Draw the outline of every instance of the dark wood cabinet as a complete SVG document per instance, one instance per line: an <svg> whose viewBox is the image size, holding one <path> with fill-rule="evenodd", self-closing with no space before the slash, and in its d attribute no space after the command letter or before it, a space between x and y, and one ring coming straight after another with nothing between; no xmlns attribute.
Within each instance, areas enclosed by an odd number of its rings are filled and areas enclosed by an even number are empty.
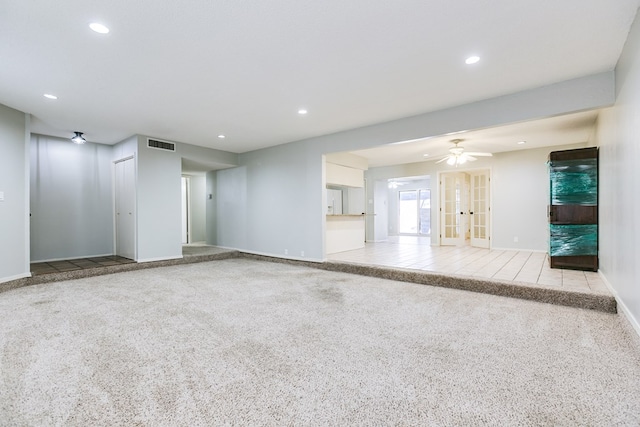
<svg viewBox="0 0 640 427"><path fill-rule="evenodd" d="M551 267L584 270L597 271L598 267L598 148L584 148L551 152L549 156L550 195L549 216L549 251Z"/></svg>

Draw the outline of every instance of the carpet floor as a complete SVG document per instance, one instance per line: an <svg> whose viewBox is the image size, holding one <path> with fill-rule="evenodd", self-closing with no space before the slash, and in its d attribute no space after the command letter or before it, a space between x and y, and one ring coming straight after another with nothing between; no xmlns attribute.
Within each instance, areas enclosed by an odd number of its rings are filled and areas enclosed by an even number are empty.
<svg viewBox="0 0 640 427"><path fill-rule="evenodd" d="M229 260L157 268L20 288L0 294L0 423L4 426L82 426L147 425L152 426L259 425L584 426L640 426L640 342L619 315L449 289L245 259Z"/></svg>

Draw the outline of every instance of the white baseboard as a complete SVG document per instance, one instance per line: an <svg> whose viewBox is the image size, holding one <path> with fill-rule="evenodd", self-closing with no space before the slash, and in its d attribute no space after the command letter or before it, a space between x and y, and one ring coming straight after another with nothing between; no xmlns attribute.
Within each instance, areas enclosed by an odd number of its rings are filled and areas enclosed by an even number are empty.
<svg viewBox="0 0 640 427"><path fill-rule="evenodd" d="M30 272L29 273L25 273L13 276L6 277L2 278L0 278L0 283L8 282L10 281L17 280L30 277L32 276Z"/></svg>
<svg viewBox="0 0 640 427"><path fill-rule="evenodd" d="M182 254L181 256L163 257L140 259L136 260L136 262L141 263L152 262L161 261L165 261L178 259L182 259L183 258Z"/></svg>
<svg viewBox="0 0 640 427"><path fill-rule="evenodd" d="M615 298L618 307L627 319L639 337L640 335L640 322L634 316L622 300L620 299L618 294L601 270L598 270L598 274L605 284L605 285Z"/></svg>
<svg viewBox="0 0 640 427"><path fill-rule="evenodd" d="M530 249L524 248L508 248L494 247L489 248L492 250L509 251L519 251L537 253L546 253L549 251L545 250Z"/></svg>

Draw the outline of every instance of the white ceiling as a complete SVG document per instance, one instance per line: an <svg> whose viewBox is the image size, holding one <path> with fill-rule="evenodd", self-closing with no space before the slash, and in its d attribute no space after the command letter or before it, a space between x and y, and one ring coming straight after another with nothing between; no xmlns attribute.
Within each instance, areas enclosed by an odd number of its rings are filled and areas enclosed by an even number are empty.
<svg viewBox="0 0 640 427"><path fill-rule="evenodd" d="M326 0L313 2L296 0L112 0L104 3L81 0L3 1L0 7L0 103L33 115L31 131L68 138L74 130L83 132L89 141L113 144L135 133L240 153L256 149L423 113L613 69L620 54L640 0L478 0L440 1L410 0ZM92 32L87 24L99 20L112 30L107 36ZM481 55L481 61L471 67L463 62L471 54ZM310 110L307 116L297 116L299 107ZM55 101L42 97L45 92L59 96Z"/></svg>

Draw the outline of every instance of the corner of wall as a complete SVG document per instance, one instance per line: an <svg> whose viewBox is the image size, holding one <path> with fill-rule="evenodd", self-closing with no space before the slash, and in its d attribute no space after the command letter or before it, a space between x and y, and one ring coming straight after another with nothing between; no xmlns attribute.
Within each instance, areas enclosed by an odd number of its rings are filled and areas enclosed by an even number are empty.
<svg viewBox="0 0 640 427"><path fill-rule="evenodd" d="M0 158L0 191L2 195L0 202L0 244L0 282L26 277L30 276L29 223L29 165L30 115L0 104L0 141L2 141L2 154Z"/></svg>

